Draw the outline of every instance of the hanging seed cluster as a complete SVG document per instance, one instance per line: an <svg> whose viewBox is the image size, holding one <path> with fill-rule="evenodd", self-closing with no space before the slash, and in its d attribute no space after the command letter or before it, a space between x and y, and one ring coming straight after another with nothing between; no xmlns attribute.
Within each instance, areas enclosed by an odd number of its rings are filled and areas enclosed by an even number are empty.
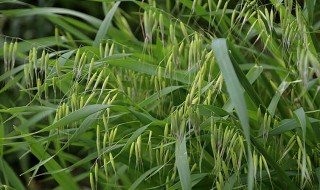
<svg viewBox="0 0 320 190"><path fill-rule="evenodd" d="M11 41L9 45L7 41L5 41L3 45L3 51L4 69L6 71L8 71L14 68L15 66L16 59L17 47L18 43L16 42L18 41L12 42Z"/></svg>

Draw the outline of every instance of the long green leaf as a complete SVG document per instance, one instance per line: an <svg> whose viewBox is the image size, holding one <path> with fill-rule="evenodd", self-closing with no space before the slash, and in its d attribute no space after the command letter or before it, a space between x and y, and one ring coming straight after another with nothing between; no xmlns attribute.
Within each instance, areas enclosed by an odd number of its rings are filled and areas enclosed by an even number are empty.
<svg viewBox="0 0 320 190"><path fill-rule="evenodd" d="M176 140L176 144L175 153L176 163L179 175L181 185L183 190L191 190L191 181L190 170L189 166L187 150L186 145L186 141L184 136L182 139L183 140L178 139Z"/></svg>
<svg viewBox="0 0 320 190"><path fill-rule="evenodd" d="M239 117L240 123L247 142L248 155L247 160L248 158L248 189L253 189L253 165L250 140L250 130L246 104L242 88L229 56L228 51L227 44L225 39L214 39L212 43L212 47L214 54L223 76L226 84L227 90L230 96L232 104L234 105L236 112Z"/></svg>
<svg viewBox="0 0 320 190"><path fill-rule="evenodd" d="M289 87L290 83L289 83L284 80L280 85L278 88L277 92L276 92L271 101L267 109L268 111L271 115L272 116L274 116L277 106L278 103L283 92Z"/></svg>
<svg viewBox="0 0 320 190"><path fill-rule="evenodd" d="M262 106L263 109L265 106L263 102L260 97L256 91L252 86L249 81L240 68L239 64L236 63L246 63L240 51L235 47L231 43L230 48L232 53L233 63L231 60L231 63L238 78L238 80L251 99L255 104L258 107ZM258 71L262 69L258 67Z"/></svg>
<svg viewBox="0 0 320 190"><path fill-rule="evenodd" d="M13 76L17 73L23 70L24 69L24 65L21 65L13 69L6 72L0 76L0 82L2 82L2 81L7 79L12 76Z"/></svg>
<svg viewBox="0 0 320 190"><path fill-rule="evenodd" d="M207 176L210 174L206 173L202 173L200 174L192 174L191 177L191 186L193 187L197 184ZM175 184L168 189L168 190L172 190L181 189L181 183L179 182Z"/></svg>
<svg viewBox="0 0 320 190"><path fill-rule="evenodd" d="M306 177L306 148L305 143L306 145L306 140L307 124L311 125L310 124L310 122L308 121L303 108L300 108L294 111L294 115L301 128L302 134L302 154L302 160L301 177L301 182L303 182L305 177Z"/></svg>
<svg viewBox="0 0 320 190"><path fill-rule="evenodd" d="M100 26L101 22L101 20L89 15L76 11L68 9L63 8L47 7L40 7L42 8L23 9L3 10L0 11L0 13L1 13L8 16L23 17L27 16L40 15L50 15L57 14L74 16L82 19L95 26Z"/></svg>
<svg viewBox="0 0 320 190"><path fill-rule="evenodd" d="M170 86L168 87L167 87L163 89L158 93L158 92L149 97L141 102L139 105L142 107L144 107L154 102L160 98L168 94L173 92L174 91L183 87L184 86Z"/></svg>
<svg viewBox="0 0 320 190"><path fill-rule="evenodd" d="M54 159L50 159L49 161L44 164L44 165L48 172L52 172L52 176L61 187L66 190L80 190L79 186L75 183L71 174L63 171L63 169ZM23 135L25 139L29 144L31 152L37 159L41 161L47 159L51 157L43 148L38 142L37 144L37 140L32 137L28 135L23 131L18 129L19 128L14 128L18 131ZM56 173L56 171L61 171L63 172Z"/></svg>
<svg viewBox="0 0 320 190"><path fill-rule="evenodd" d="M48 110L54 111L55 109L56 108L41 106L24 106L20 107L16 107L5 109L0 109L0 112L7 113L12 113L10 114L25 112L36 112L34 113L45 111L50 111Z"/></svg>
<svg viewBox="0 0 320 190"><path fill-rule="evenodd" d="M96 119L100 113L98 112L96 113L91 115L86 118L76 130L71 136L65 144L52 156L40 162L23 173L23 174L28 173L36 169L45 164L55 157L58 154L65 149L70 146L71 143L78 139L80 135L81 135L90 127L91 127L94 122L96 122ZM21 130L21 129L22 128L18 129ZM67 169L62 169L65 170Z"/></svg>
<svg viewBox="0 0 320 190"><path fill-rule="evenodd" d="M130 59L125 60L127 61L119 60L112 60L105 62L113 66L115 66L128 69L144 74L152 75L157 76L157 71L159 68L159 66ZM174 71L173 70L173 74L172 79L183 83L186 84L190 84L192 80L188 75L181 71L176 71L178 70ZM165 79L166 78L170 79L170 75L163 72L162 75ZM162 70L165 70L165 68L162 68Z"/></svg>
<svg viewBox="0 0 320 190"><path fill-rule="evenodd" d="M40 130L35 132L22 135L18 136L11 137L7 137L4 139L13 139L20 138L24 137L29 136L43 132L50 131L50 130L65 126L66 125L85 118L90 115L100 111L109 107L111 107L111 105L101 105L97 104L95 105L89 105L73 112L54 123Z"/></svg>
<svg viewBox="0 0 320 190"><path fill-rule="evenodd" d="M291 190L298 190L297 186L293 183L287 174L269 154L262 146L258 141L253 138L252 137L252 141L254 145L261 154L263 155L270 166L274 168L276 172L283 181L284 182L280 184L282 185L284 189L287 188Z"/></svg>
<svg viewBox="0 0 320 190"><path fill-rule="evenodd" d="M116 2L105 17L95 37L93 44L94 47L98 47L101 41L105 36L111 24L112 19L118 7L121 2Z"/></svg>
<svg viewBox="0 0 320 190"><path fill-rule="evenodd" d="M160 168L162 166L157 166L155 167L154 167L150 169L143 174L130 186L128 190L135 190L138 186L138 185L142 183L145 178L147 177L153 172Z"/></svg>
<svg viewBox="0 0 320 190"><path fill-rule="evenodd" d="M282 121L279 126L269 131L268 135L270 136L279 135L297 128L300 126L297 121L296 119L286 119ZM318 123L320 120L312 118L308 118L308 119L311 124Z"/></svg>
<svg viewBox="0 0 320 190"><path fill-rule="evenodd" d="M218 116L223 117L231 114L228 113L228 112L221 108L211 105L204 105L200 104L196 106L200 109L199 110L201 115L210 116Z"/></svg>
<svg viewBox="0 0 320 190"><path fill-rule="evenodd" d="M78 29L69 24L62 19L58 17L54 16L47 16L47 17L50 21L56 25L57 25L64 29L72 34L80 40L91 41L91 40L88 36L83 33Z"/></svg>
<svg viewBox="0 0 320 190"><path fill-rule="evenodd" d="M16 173L5 160L1 157L0 158L0 170L3 176L8 180L9 184L5 184L5 185L10 186L16 189L17 190L25 190L25 187L19 178L16 174Z"/></svg>

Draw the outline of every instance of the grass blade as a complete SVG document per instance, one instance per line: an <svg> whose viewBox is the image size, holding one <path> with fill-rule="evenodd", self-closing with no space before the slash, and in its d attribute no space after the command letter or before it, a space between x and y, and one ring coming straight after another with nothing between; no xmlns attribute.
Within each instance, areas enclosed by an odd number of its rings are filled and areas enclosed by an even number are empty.
<svg viewBox="0 0 320 190"><path fill-rule="evenodd" d="M290 83L289 83L284 80L280 85L278 88L278 89L272 99L267 109L270 114L272 115L270 116L274 116L277 106L283 92L289 87Z"/></svg>
<svg viewBox="0 0 320 190"><path fill-rule="evenodd" d="M268 153L262 146L260 143L253 138L252 137L252 142L259 152L263 155L270 166L273 167L276 172L283 181L281 184L283 185L283 189L298 190L298 189L294 183L291 180L288 176L286 172L278 165L276 161L273 160L273 159Z"/></svg>
<svg viewBox="0 0 320 190"><path fill-rule="evenodd" d="M248 154L248 189L253 189L253 165L251 149L250 144L250 130L248 117L247 112L247 108L242 88L229 56L227 46L226 39L215 39L212 43L212 47L214 54L223 76L226 84L227 90L230 96L232 104L234 105L236 112L238 116L247 142Z"/></svg>
<svg viewBox="0 0 320 190"><path fill-rule="evenodd" d="M1 157L0 158L0 170L3 175L8 181L11 186L18 190L24 190L25 188L25 187L22 183L18 176L17 177L16 173L5 160Z"/></svg>
<svg viewBox="0 0 320 190"><path fill-rule="evenodd" d="M160 98L168 94L173 92L174 91L183 87L184 86L169 86L171 87L167 87L161 90L161 91L159 94L158 92L152 95L143 101L138 104L142 107L144 107L155 102L156 101Z"/></svg>
<svg viewBox="0 0 320 190"><path fill-rule="evenodd" d="M159 66L134 60L128 59L126 61L120 60L113 60L106 62L109 64L113 66L115 66L132 70L140 73L157 76L157 71L159 68ZM183 83L186 84L190 84L192 80L192 78L188 77L190 76L179 70L177 71L173 71L173 74L172 79ZM170 75L163 72L162 75L162 77L169 79L170 79ZM162 68L162 70L165 70L165 68Z"/></svg>
<svg viewBox="0 0 320 190"><path fill-rule="evenodd" d="M50 159L49 161L44 164L44 165L47 170L47 171L52 173L52 176L61 187L66 190L76 190L80 189L78 185L75 183L71 174L64 172L55 173L55 171L63 171L63 169L54 159ZM50 158L51 157L43 148L38 142L37 144L37 140L27 134L18 128L16 126L15 129L25 136L25 139L29 144L31 152L38 160L45 160Z"/></svg>
<svg viewBox="0 0 320 190"><path fill-rule="evenodd" d="M112 19L118 7L121 2L116 2L105 17L98 31L94 40L93 45L94 47L98 47L99 45L99 44L106 34L111 24Z"/></svg>
<svg viewBox="0 0 320 190"><path fill-rule="evenodd" d="M90 105L80 109L76 111L71 113L65 117L64 117L58 121L38 131L31 133L24 134L19 136L9 137L4 138L7 139L13 139L20 138L28 136L31 136L38 133L49 131L56 128L65 126L66 125L82 119L90 115L107 108L112 106L108 105L100 105L96 104L98 105Z"/></svg>
<svg viewBox="0 0 320 190"><path fill-rule="evenodd" d="M186 141L184 136L182 140L178 139L177 138L176 144L175 155L176 159L176 163L180 179L180 182L183 190L191 190L191 181L190 170L189 166L187 150L186 145Z"/></svg>
<svg viewBox="0 0 320 190"><path fill-rule="evenodd" d="M268 135L270 136L279 135L284 133L288 131L290 131L299 127L299 125L296 119L286 119L288 120L283 120L283 122L277 127L269 131ZM312 118L308 118L311 124L318 123L320 120Z"/></svg>
<svg viewBox="0 0 320 190"><path fill-rule="evenodd" d="M306 146L305 144L306 140L307 124L310 124L310 122L308 121L304 111L303 108L300 108L294 111L294 115L298 123L301 128L302 134L302 147L303 145L302 154L302 161L301 178L301 182L303 182L303 181L306 176Z"/></svg>
<svg viewBox="0 0 320 190"><path fill-rule="evenodd" d="M143 174L130 186L128 190L133 190L137 188L139 184L143 182L143 180L147 177L152 173L161 167L162 166L157 166L155 167L154 167L150 169Z"/></svg>
<svg viewBox="0 0 320 190"><path fill-rule="evenodd" d="M1 13L8 16L23 17L27 16L40 15L50 15L57 14L68 15L80 18L94 25L94 26L98 26L101 24L101 20L89 15L76 11L68 9L63 8L45 7L41 7L43 8L24 9L3 10L0 11L0 13Z"/></svg>

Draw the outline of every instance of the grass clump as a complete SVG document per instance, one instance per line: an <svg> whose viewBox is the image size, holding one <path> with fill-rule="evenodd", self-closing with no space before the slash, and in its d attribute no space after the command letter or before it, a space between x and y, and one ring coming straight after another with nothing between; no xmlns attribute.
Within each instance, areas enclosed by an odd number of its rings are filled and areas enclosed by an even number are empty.
<svg viewBox="0 0 320 190"><path fill-rule="evenodd" d="M3 188L16 189L169 189L314 189L320 188L319 127L320 102L319 87L320 66L319 61L319 12L315 1L295 2L291 0L271 1L267 4L259 1L221 1L182 0L174 2L166 1L96 1L102 4L105 17L101 19L74 10L50 7L37 7L23 3L24 8L1 10L1 16L11 18L30 16L42 17L57 27L51 36L28 40L2 35L3 47L0 52L3 59L2 63L0 108L0 183ZM130 16L124 4L138 8ZM9 2L14 5L22 2ZM136 23L132 17L138 18Z"/></svg>

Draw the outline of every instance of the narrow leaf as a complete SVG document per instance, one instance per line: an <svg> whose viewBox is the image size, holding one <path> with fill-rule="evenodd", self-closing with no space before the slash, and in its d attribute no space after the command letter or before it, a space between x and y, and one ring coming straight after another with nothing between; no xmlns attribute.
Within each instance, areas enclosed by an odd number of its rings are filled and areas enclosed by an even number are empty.
<svg viewBox="0 0 320 190"><path fill-rule="evenodd" d="M176 147L175 151L176 163L180 179L181 187L182 185L182 190L191 190L191 180L189 164L188 160L188 156L186 146L186 141L184 136L182 140L178 139L176 141Z"/></svg>
<svg viewBox="0 0 320 190"><path fill-rule="evenodd" d="M154 167L150 169L143 174L130 186L129 190L133 190L137 188L139 184L141 184L145 178L149 176L152 172L156 171L157 169L161 167L162 166L157 166L155 167Z"/></svg>
<svg viewBox="0 0 320 190"><path fill-rule="evenodd" d="M98 47L101 41L105 36L111 24L112 19L118 7L121 2L116 2L105 17L97 33L93 43L93 46Z"/></svg>
<svg viewBox="0 0 320 190"><path fill-rule="evenodd" d="M236 112L239 117L240 123L247 142L248 154L247 159L248 157L248 189L253 189L253 165L251 149L250 144L250 132L248 116L247 112L247 108L244 97L243 90L240 83L229 56L227 46L226 39L215 39L212 43L212 48L216 59L226 83L227 90L230 96L232 104L234 105Z"/></svg>

